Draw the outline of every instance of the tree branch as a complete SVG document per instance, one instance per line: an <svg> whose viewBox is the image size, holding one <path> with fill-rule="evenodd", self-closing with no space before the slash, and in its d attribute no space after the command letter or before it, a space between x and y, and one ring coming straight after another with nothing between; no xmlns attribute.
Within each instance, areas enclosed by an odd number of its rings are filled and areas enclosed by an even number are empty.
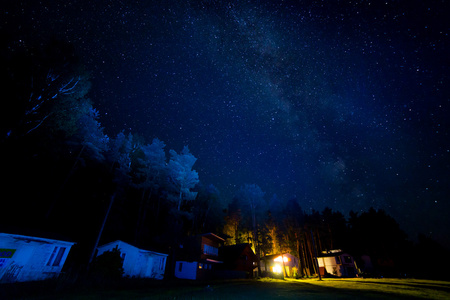
<svg viewBox="0 0 450 300"><path fill-rule="evenodd" d="M36 129L40 126L42 125L42 123L53 113L51 113L49 114L42 119L36 126L32 128L28 131L25 133L28 134Z"/></svg>
<svg viewBox="0 0 450 300"><path fill-rule="evenodd" d="M72 83L73 82L75 78L71 78L67 83L62 85L63 86L59 88L59 92L62 94L69 94L74 92L72 91L76 86L81 78L79 76L78 78L73 84ZM67 87L71 84L73 86Z"/></svg>

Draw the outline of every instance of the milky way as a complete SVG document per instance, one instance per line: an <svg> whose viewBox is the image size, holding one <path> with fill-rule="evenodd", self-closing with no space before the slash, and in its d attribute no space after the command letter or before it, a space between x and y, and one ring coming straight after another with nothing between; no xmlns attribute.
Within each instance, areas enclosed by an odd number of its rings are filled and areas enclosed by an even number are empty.
<svg viewBox="0 0 450 300"><path fill-rule="evenodd" d="M3 28L15 33L18 40L29 43L55 36L73 43L92 75L91 99L102 114L101 121L108 134L113 135L123 129L143 136L150 142L155 136L164 141L169 149L181 150L185 144L198 159L195 167L203 183L216 185L225 199L230 199L244 183L258 184L269 199L275 192L281 200L296 197L303 208L320 210L327 206L343 212L367 210L370 206L385 209L408 233L422 232L442 240L447 236L449 203L449 176L450 146L448 132L449 95L448 82L448 59L449 23L444 13L449 7L442 1L372 1L307 1L160 1L110 1L101 4L90 1L68 1L63 4L25 4L16 1L6 10Z"/></svg>

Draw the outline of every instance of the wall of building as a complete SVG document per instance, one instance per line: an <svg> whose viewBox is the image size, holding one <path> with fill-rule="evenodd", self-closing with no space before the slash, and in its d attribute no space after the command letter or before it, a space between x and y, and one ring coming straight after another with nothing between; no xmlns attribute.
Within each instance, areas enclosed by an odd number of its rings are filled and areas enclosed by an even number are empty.
<svg viewBox="0 0 450 300"><path fill-rule="evenodd" d="M177 261L175 267L175 277L179 278L180 279L188 279L195 280L197 277L198 262L195 262Z"/></svg>
<svg viewBox="0 0 450 300"><path fill-rule="evenodd" d="M344 253L339 255L333 256L319 257L318 259L319 265L319 269L321 269L321 274L324 274L323 269L325 269L327 273L335 276L342 277L355 277L357 274L357 269L354 262L353 258L349 255Z"/></svg>
<svg viewBox="0 0 450 300"><path fill-rule="evenodd" d="M16 235L0 234L0 264L0 282L17 282L40 280L51 278L59 275L68 255L73 243L54 240Z"/></svg>
<svg viewBox="0 0 450 300"><path fill-rule="evenodd" d="M162 279L164 276L166 260L166 255L140 249L127 243L120 241L116 241L111 243L103 245L98 248L98 255L101 255L104 251L109 251L117 247L121 253L122 258L125 260L123 262L124 276L149 277L157 279Z"/></svg>

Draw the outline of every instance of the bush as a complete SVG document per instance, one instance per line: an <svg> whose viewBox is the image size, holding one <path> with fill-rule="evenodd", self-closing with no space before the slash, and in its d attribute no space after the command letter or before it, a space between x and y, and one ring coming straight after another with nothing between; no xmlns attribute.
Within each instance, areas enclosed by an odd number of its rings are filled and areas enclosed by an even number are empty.
<svg viewBox="0 0 450 300"><path fill-rule="evenodd" d="M101 282L106 282L115 281L121 279L124 272L123 265L123 261L120 250L115 248L110 251L106 251L102 254L97 257L96 258L93 264L90 275Z"/></svg>

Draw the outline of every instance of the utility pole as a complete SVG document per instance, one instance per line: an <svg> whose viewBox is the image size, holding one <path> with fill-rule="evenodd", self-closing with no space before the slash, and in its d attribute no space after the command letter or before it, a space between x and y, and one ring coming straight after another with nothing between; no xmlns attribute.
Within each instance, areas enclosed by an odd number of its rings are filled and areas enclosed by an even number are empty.
<svg viewBox="0 0 450 300"><path fill-rule="evenodd" d="M115 193L113 193L110 199L109 205L105 214L100 230L99 230L95 244L90 256L89 262L88 263L87 267L88 271L89 269L94 257L96 249L97 249L104 227L108 217L116 195L116 191Z"/></svg>

